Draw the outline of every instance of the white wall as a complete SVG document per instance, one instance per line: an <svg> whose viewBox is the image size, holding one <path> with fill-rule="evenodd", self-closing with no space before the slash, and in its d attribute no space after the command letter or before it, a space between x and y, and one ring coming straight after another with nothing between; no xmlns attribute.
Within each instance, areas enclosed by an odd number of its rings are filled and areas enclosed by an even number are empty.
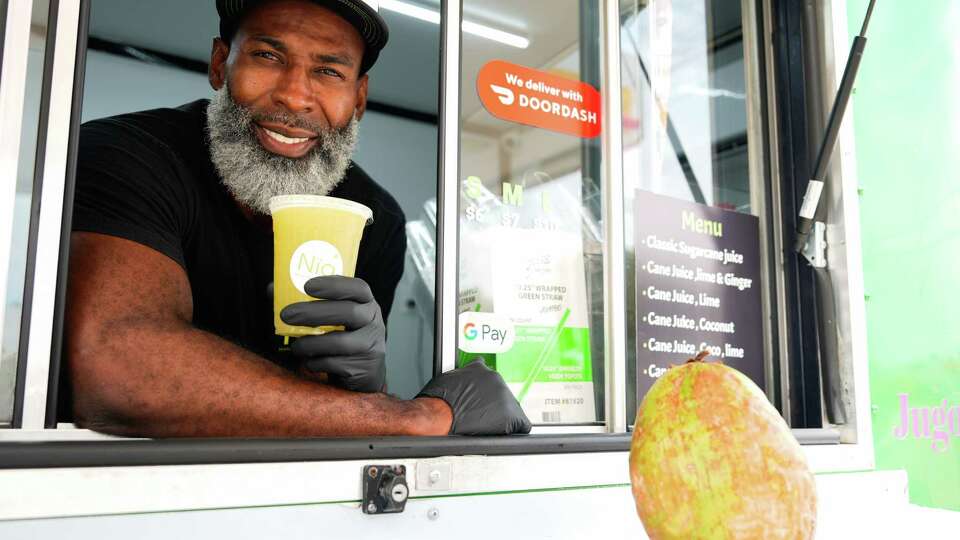
<svg viewBox="0 0 960 540"><path fill-rule="evenodd" d="M359 146L354 160L396 198L409 220L418 218L424 201L436 195L437 151L437 130L435 126L369 111L361 121ZM170 67L159 66L96 51L89 51L82 117L84 121L122 113L165 106L176 106L213 95L205 75ZM398 288L388 327L388 385L391 392L407 398L413 396L431 374L432 349L420 350L421 332L433 332L432 326L424 329L416 308L408 307L408 301L414 297L414 275L410 264Z"/></svg>
<svg viewBox="0 0 960 540"><path fill-rule="evenodd" d="M213 92L205 76L176 68L160 66L97 51L89 51L87 58L82 120L86 121L134 111L160 107L175 106L198 99L211 97Z"/></svg>

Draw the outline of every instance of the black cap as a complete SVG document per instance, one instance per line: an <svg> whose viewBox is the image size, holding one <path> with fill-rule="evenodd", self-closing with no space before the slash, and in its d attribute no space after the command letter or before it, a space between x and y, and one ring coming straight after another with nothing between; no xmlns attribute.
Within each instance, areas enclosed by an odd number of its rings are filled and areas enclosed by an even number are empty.
<svg viewBox="0 0 960 540"><path fill-rule="evenodd" d="M372 67L388 40L389 34L387 25L378 12L379 1L375 0L309 0L319 5L329 9L347 21L356 28L366 45L360 72L365 73ZM222 38L229 41L236 32L243 15L251 8L267 0L216 0L216 5L220 20L220 33Z"/></svg>

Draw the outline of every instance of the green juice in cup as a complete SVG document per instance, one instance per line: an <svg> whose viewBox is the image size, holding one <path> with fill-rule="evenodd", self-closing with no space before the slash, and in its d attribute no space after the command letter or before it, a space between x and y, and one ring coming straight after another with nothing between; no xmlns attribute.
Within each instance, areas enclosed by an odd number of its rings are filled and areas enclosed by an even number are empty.
<svg viewBox="0 0 960 540"><path fill-rule="evenodd" d="M354 276L360 242L366 225L372 222L372 211L364 205L351 201L332 197L308 195L285 195L271 198L269 205L273 219L274 241L274 310L275 332L279 336L294 337L323 334L344 329L340 326L307 327L288 325L280 319L280 312L287 306L294 303L317 300L304 292L304 284L313 277L331 275Z"/></svg>

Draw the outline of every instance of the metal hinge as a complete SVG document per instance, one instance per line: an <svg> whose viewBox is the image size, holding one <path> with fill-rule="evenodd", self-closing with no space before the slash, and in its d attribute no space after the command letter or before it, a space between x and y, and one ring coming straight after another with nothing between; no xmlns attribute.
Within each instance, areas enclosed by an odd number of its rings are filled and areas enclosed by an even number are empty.
<svg viewBox="0 0 960 540"><path fill-rule="evenodd" d="M823 268L827 266L826 253L826 234L825 236L826 227L825 223L818 221L814 223L803 250L803 255L814 268Z"/></svg>

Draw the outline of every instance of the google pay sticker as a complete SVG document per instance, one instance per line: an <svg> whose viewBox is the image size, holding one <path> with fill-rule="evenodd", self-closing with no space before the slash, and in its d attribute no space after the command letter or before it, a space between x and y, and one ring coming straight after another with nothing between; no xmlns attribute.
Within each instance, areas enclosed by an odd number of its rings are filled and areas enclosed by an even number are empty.
<svg viewBox="0 0 960 540"><path fill-rule="evenodd" d="M458 321L459 341L459 349L467 353L481 354L486 353L505 353L513 347L515 338L515 331L513 323L507 318L492 313L472 312L464 312L459 315Z"/></svg>

